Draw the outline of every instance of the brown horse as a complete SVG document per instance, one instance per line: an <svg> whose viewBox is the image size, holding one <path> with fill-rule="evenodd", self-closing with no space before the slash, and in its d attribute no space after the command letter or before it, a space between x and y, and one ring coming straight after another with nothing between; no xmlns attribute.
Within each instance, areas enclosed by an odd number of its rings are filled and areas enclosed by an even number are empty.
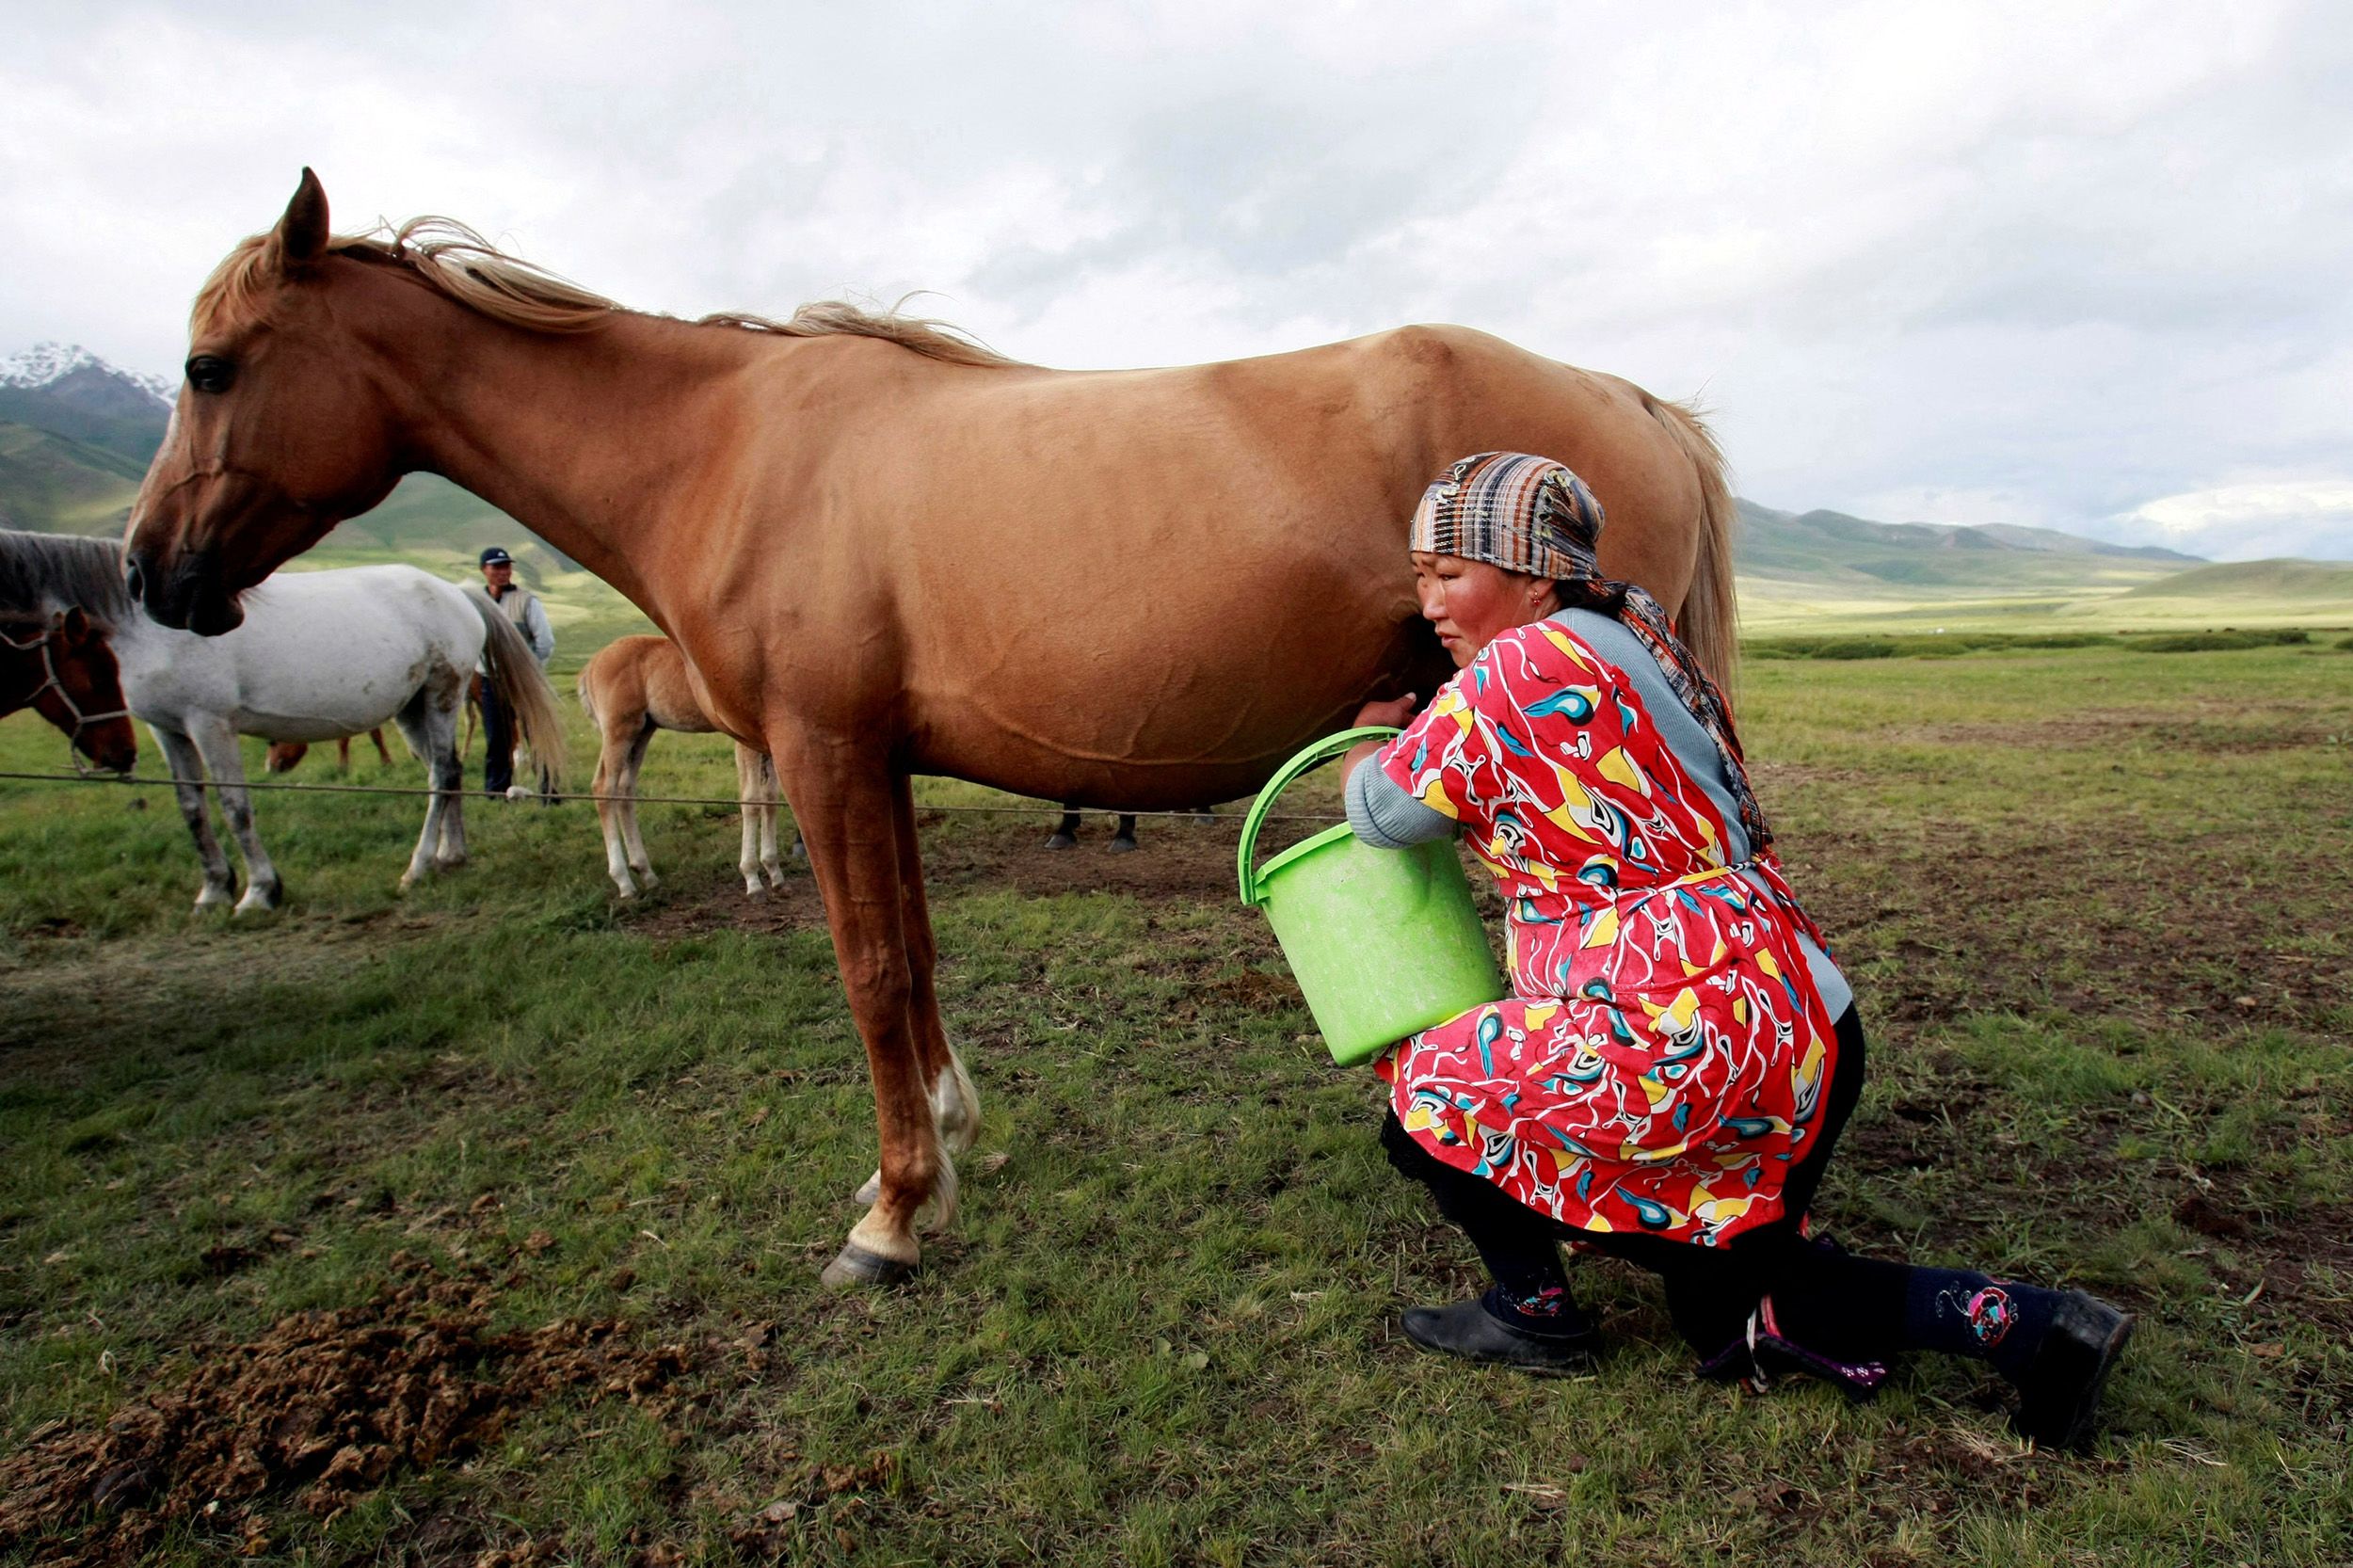
<svg viewBox="0 0 2353 1568"><path fill-rule="evenodd" d="M264 772L274 775L290 772L303 760L309 749L309 743L296 741L271 742L264 756ZM348 774L350 765L350 751L353 736L337 737L338 771ZM368 734L378 754L381 764L388 767L393 762L379 728L369 729Z"/></svg>
<svg viewBox="0 0 2353 1568"><path fill-rule="evenodd" d="M688 322L637 313L497 252L456 224L419 219L389 238L334 237L322 187L308 171L277 227L236 247L200 294L174 428L148 473L129 526L130 579L157 618L214 633L237 624L239 594L419 469L446 476L512 515L622 591L682 648L702 708L730 734L763 737L808 846L875 1091L881 1149L880 1192L826 1272L831 1281L897 1279L919 1262L916 1218L928 1200L952 1214L955 1155L971 1142L978 1108L940 1023L909 777L931 772L1073 805L1179 808L1249 793L1301 743L1346 722L1370 693L1433 689L1451 668L1417 615L1404 544L1408 515L1426 482L1457 456L1496 448L1544 453L1574 467L1611 513L1603 565L1651 588L1720 678L1732 649L1731 502L1713 443L1690 413L1619 378L1568 367L1467 328L1416 327L1296 353L1177 369L1068 373L1012 361L923 323L818 304L781 323L739 316Z"/></svg>
<svg viewBox="0 0 2353 1568"><path fill-rule="evenodd" d="M648 634L617 638L590 659L578 677L577 696L600 735L600 758L592 788L607 851L608 870L623 900L656 883L636 823L637 776L652 734L658 729L708 734L719 729L700 705L683 656L669 639ZM777 782L766 754L737 740L735 746L742 816L742 844L739 865L747 895L759 900L783 882L776 826Z"/></svg>
<svg viewBox="0 0 2353 1568"><path fill-rule="evenodd" d="M119 667L106 635L78 605L43 614L0 608L0 717L30 706L68 739L71 749L103 771L128 775L136 762L136 739L120 686Z"/></svg>

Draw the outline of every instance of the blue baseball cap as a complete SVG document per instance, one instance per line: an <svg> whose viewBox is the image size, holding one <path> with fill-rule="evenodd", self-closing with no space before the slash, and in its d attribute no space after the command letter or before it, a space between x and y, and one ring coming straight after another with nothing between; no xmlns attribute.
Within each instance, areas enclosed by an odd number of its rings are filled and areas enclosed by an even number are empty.
<svg viewBox="0 0 2353 1568"><path fill-rule="evenodd" d="M479 565L486 568L494 565L505 564L512 565L513 557L504 547L492 546L481 551Z"/></svg>

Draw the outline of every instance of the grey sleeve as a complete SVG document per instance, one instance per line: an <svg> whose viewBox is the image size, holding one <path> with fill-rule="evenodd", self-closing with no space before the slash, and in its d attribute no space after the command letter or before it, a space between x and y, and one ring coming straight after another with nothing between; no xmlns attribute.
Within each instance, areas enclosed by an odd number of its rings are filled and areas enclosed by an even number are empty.
<svg viewBox="0 0 2353 1568"><path fill-rule="evenodd" d="M1345 792L1348 824L1359 839L1373 848L1397 849L1452 837L1458 825L1455 820L1413 797L1384 772L1377 753L1350 775Z"/></svg>
<svg viewBox="0 0 2353 1568"><path fill-rule="evenodd" d="M543 665L551 660L555 648L555 642L551 624L540 600L535 596L526 612L529 639L537 661Z"/></svg>

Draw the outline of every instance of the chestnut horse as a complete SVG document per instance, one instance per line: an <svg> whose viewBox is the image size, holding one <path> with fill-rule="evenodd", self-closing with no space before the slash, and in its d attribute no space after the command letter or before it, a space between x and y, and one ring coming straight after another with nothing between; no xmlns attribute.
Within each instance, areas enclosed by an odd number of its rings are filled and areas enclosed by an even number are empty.
<svg viewBox="0 0 2353 1568"><path fill-rule="evenodd" d="M590 659L578 677L576 695L601 737L592 790L607 851L608 871L624 901L657 883L636 824L637 779L651 735L660 728L685 733L712 733L720 728L703 710L681 653L668 639L649 634L618 637ZM777 782L766 754L737 740L735 746L742 816L742 844L738 866L748 896L759 900L783 882L776 826Z"/></svg>
<svg viewBox="0 0 2353 1568"><path fill-rule="evenodd" d="M279 224L234 248L199 295L174 426L146 477L128 531L131 579L154 616L210 633L236 625L241 593L418 470L441 474L498 506L616 587L680 646L704 710L730 734L763 738L807 844L877 1100L880 1190L825 1273L832 1282L897 1280L919 1263L918 1211L953 1212L953 1162L976 1130L975 1096L940 1023L909 778L946 774L1032 797L1124 809L1183 808L1249 793L1304 742L1346 723L1369 695L1432 689L1451 670L1417 613L1404 537L1420 489L1457 456L1496 448L1544 453L1575 468L1609 510L1604 566L1655 592L1720 679L1732 650L1731 499L1713 443L1692 414L1624 380L1546 360L1469 328L1415 326L1320 348L1220 364L1120 372L1062 372L1011 360L922 322L820 303L781 323L737 315L690 322L638 313L503 254L446 219L415 219L390 237L335 237L323 188L307 170Z"/></svg>
<svg viewBox="0 0 2353 1568"><path fill-rule="evenodd" d="M128 775L136 762L136 741L106 622L95 618L80 601L71 571L58 571L58 557L44 546L29 542L45 536L0 532L0 717L30 706L66 737L77 772L84 758L101 771Z"/></svg>
<svg viewBox="0 0 2353 1568"><path fill-rule="evenodd" d="M311 743L300 741L271 742L265 753L264 772L273 775L290 772L299 764L307 755ZM392 759L383 738L382 728L371 728L367 732L379 756L380 763L387 768L392 764ZM352 735L335 737L338 753L338 771L348 774Z"/></svg>

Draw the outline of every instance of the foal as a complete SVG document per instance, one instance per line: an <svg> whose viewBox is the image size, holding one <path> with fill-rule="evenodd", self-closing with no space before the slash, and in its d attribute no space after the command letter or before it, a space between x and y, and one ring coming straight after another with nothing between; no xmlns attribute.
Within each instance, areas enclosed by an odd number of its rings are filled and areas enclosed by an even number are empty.
<svg viewBox="0 0 2353 1568"><path fill-rule="evenodd" d="M591 658L577 679L580 702L600 733L600 756L592 788L606 847L609 872L623 900L657 884L636 822L637 777L652 733L661 728L684 733L719 733L696 692L684 657L676 645L660 635L630 635L616 640ZM738 741L735 747L742 811L742 846L739 864L748 896L759 900L783 882L776 830L777 780L768 755Z"/></svg>

